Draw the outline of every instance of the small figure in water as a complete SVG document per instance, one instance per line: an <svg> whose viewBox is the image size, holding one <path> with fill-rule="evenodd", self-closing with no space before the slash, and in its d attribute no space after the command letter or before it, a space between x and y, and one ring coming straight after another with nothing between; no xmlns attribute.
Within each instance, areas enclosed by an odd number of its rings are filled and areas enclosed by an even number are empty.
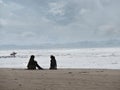
<svg viewBox="0 0 120 90"><path fill-rule="evenodd" d="M32 54L28 63L27 68L30 70L35 70L36 68L36 67L41 70L43 70L43 68L38 65L37 61L34 60L35 56L33 55Z"/></svg>
<svg viewBox="0 0 120 90"><path fill-rule="evenodd" d="M18 53L14 52L10 54L10 56L15 57L17 56L14 56Z"/></svg>
<svg viewBox="0 0 120 90"><path fill-rule="evenodd" d="M50 58L51 58L50 63L50 69L52 69L56 70L57 68L57 63L55 57L56 56L51 55Z"/></svg>

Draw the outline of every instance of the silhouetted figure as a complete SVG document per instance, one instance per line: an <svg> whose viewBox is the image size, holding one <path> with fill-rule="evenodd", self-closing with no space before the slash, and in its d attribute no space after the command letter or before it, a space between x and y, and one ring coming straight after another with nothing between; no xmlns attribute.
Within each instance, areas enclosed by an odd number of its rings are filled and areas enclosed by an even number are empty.
<svg viewBox="0 0 120 90"><path fill-rule="evenodd" d="M50 58L51 58L50 63L50 69L52 69L56 70L57 68L57 63L55 57L56 56L51 55Z"/></svg>
<svg viewBox="0 0 120 90"><path fill-rule="evenodd" d="M37 61L34 60L35 56L33 55L31 55L30 59L27 66L29 68L27 69L34 70L36 69L37 66L37 68L42 70L43 68L38 65Z"/></svg>
<svg viewBox="0 0 120 90"><path fill-rule="evenodd" d="M10 55L10 56L15 57L15 56L17 53L16 52L12 52Z"/></svg>

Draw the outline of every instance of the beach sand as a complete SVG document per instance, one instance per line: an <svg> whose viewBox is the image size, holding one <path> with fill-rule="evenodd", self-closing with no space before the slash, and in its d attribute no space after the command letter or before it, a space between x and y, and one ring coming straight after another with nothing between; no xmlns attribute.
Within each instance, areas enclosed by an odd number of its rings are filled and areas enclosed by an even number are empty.
<svg viewBox="0 0 120 90"><path fill-rule="evenodd" d="M115 70L93 69L67 69L49 70L33 70L15 69L9 69L1 68L0 71L0 90L120 90L120 70Z"/></svg>

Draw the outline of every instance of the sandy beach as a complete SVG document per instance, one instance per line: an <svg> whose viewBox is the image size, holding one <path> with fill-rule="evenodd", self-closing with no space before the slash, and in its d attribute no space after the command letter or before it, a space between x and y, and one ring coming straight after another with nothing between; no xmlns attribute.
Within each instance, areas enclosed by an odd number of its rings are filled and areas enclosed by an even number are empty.
<svg viewBox="0 0 120 90"><path fill-rule="evenodd" d="M15 69L9 69L1 68L0 71L0 90L120 90L120 70L115 70L93 69L67 69L49 70L33 70Z"/></svg>

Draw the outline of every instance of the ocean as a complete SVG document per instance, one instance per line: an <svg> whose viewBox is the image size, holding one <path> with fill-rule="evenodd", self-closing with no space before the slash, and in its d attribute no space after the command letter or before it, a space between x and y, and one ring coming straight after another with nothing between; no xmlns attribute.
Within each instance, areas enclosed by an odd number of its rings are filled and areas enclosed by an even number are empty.
<svg viewBox="0 0 120 90"><path fill-rule="evenodd" d="M58 69L65 68L71 68L75 69L78 68L85 69L83 68L90 69L120 69L120 48L82 48L78 49L40 49L36 50L32 49L22 50L24 49L18 50L0 50L0 68L22 68L26 69L27 68L27 64L31 55L35 55L35 59L41 67L46 68L44 69L49 69L50 65L50 55L54 55L56 57ZM14 57L10 55L12 52L16 52L17 53L15 57Z"/></svg>

